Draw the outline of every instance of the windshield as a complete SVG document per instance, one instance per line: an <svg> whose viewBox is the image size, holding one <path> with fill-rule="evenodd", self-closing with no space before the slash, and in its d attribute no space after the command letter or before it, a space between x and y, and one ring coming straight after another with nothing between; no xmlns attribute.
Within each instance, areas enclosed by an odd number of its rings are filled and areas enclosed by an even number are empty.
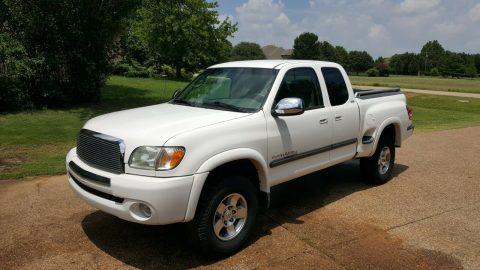
<svg viewBox="0 0 480 270"><path fill-rule="evenodd" d="M278 70L274 69L256 68L213 68L207 70L201 74L180 93L172 102L185 105L243 112L253 112L259 110L262 106L276 77Z"/></svg>

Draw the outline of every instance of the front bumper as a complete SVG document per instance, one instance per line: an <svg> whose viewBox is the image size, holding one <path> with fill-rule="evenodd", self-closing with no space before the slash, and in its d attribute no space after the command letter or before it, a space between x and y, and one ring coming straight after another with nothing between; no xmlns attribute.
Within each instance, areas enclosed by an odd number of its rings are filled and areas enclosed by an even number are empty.
<svg viewBox="0 0 480 270"><path fill-rule="evenodd" d="M67 154L66 161L68 174L67 174L70 185L77 195L91 205L105 212L126 220L138 223L155 225L176 223L185 221L194 175L189 176L162 178L125 174L114 174L97 169L86 164L77 157L76 147ZM150 207L151 211L151 217L146 218L138 212L140 202ZM100 176L100 178L106 178L110 179L109 183L97 181L90 179L88 173ZM71 162L75 163L80 169L74 170L68 165ZM85 170L87 173L78 173Z"/></svg>

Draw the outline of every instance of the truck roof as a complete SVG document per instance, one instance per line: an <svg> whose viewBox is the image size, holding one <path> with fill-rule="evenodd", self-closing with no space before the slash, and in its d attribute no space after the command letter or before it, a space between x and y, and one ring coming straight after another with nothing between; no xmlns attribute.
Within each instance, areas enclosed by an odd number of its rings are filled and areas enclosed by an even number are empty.
<svg viewBox="0 0 480 270"><path fill-rule="evenodd" d="M304 64L316 65L327 66L338 66L338 64L331 62L308 60L283 59L282 59L277 60L256 60L236 61L217 64L209 67L210 68L216 68L239 67L263 68L278 69L285 66L285 65Z"/></svg>

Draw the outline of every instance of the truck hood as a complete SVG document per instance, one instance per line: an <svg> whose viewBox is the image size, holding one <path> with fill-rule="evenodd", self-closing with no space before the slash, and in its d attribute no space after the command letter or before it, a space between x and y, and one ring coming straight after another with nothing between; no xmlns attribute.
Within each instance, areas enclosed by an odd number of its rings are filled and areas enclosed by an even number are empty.
<svg viewBox="0 0 480 270"><path fill-rule="evenodd" d="M159 146L164 145L169 138L181 133L202 127L230 120L249 115L245 113L186 106L166 103L161 104L116 112L103 115L93 118L86 123L83 128L118 138L124 141L126 148L126 154L131 152L137 147L142 145Z"/></svg>

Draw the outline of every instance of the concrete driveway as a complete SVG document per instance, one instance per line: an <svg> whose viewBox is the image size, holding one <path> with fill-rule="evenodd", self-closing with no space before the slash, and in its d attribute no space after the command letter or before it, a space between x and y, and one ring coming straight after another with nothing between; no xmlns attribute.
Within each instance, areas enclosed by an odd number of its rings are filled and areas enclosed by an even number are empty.
<svg viewBox="0 0 480 270"><path fill-rule="evenodd" d="M294 268L309 269L480 269L480 127L429 133L415 134L398 153L394 179L386 185L375 187L361 184L358 163L352 162L335 167L276 188L273 193L274 206L260 217L253 238L246 248L234 256L221 260L205 260L191 248L185 236L183 226L145 226L126 222L93 209L74 196L67 185L66 176L59 176L0 182L0 269L39 269L96 268L109 269L132 268L150 269L169 268L226 268L241 269L264 268L287 269Z"/></svg>

